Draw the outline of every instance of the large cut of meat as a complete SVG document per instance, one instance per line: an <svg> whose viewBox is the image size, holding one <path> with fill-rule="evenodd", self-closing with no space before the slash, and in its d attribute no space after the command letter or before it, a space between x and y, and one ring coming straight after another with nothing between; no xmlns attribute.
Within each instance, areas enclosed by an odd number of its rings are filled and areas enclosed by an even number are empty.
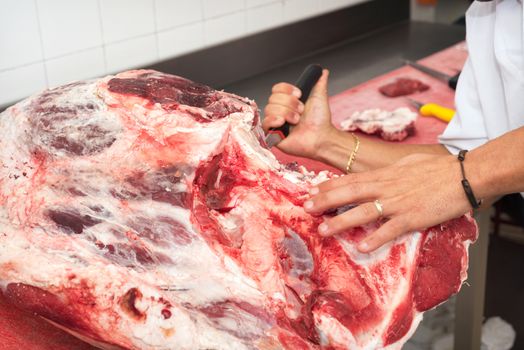
<svg viewBox="0 0 524 350"><path fill-rule="evenodd" d="M354 245L381 223L353 229L333 238L321 238L316 231L323 218L308 215L301 207L311 186L332 176L327 173L313 174L300 167L280 164L264 144L255 103L178 77L151 71L131 71L93 81L79 82L45 91L17 104L0 115L0 285L4 301L40 317L95 345L113 349L399 349L414 331L424 311L434 307L458 291L467 274L467 246L476 238L477 230L471 216L464 216L423 231L406 235L368 255L359 253Z"/></svg>

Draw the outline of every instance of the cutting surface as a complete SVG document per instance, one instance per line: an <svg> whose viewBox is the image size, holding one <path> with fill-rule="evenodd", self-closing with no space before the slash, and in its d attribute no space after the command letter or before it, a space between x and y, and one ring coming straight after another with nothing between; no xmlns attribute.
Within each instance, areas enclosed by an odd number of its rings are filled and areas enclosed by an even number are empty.
<svg viewBox="0 0 524 350"><path fill-rule="evenodd" d="M429 90L406 96L423 103L436 103L449 108L454 108L454 91L443 82L427 75L409 66L404 66L334 96L330 100L334 124L338 125L342 120L354 112L372 108L379 108L387 110L391 110L401 107L412 107L405 97L386 97L377 90L381 86L394 81L398 78L410 78L419 80L430 86ZM467 57L466 44L462 42L418 61L426 66L450 75L455 75L462 67ZM421 144L437 142L437 138L444 130L447 124L437 119L419 116L415 124L416 133L401 142L408 144Z"/></svg>
<svg viewBox="0 0 524 350"><path fill-rule="evenodd" d="M372 108L379 108L387 110L393 110L400 107L410 107L410 104L405 97L390 98L383 95L379 92L378 87L393 81L398 78L411 78L420 80L430 86L430 90L409 95L412 99L425 103L434 102L449 108L454 108L454 91L443 82L427 75L409 66L403 66L331 97L330 102L333 122L336 126L343 120L354 112ZM461 42L420 60L419 63L447 74L453 75L460 71L467 57L467 51L465 42ZM435 118L419 116L415 124L415 134L406 138L400 143L413 144L429 144L438 142L438 137L444 130L447 124ZM282 162L297 161L311 169L318 171L326 169L333 169L321 163L302 158L292 157L274 149L273 151ZM357 132L360 137L369 137L378 139L377 136L364 135Z"/></svg>

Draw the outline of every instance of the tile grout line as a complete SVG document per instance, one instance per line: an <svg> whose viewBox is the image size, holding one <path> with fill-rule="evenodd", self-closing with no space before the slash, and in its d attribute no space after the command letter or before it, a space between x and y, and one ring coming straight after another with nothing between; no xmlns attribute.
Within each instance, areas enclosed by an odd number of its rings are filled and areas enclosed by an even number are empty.
<svg viewBox="0 0 524 350"><path fill-rule="evenodd" d="M107 60L106 44L105 39L104 29L102 17L101 3L99 2L102 0L97 0L97 4L99 20L100 29L102 42L102 48L104 67L104 75L107 74L108 69Z"/></svg>
<svg viewBox="0 0 524 350"><path fill-rule="evenodd" d="M158 28L157 9L157 3L156 5L157 0L153 0L152 4L153 8L154 31L155 41L156 51L156 55L155 59L156 61L160 60L160 54Z"/></svg>
<svg viewBox="0 0 524 350"><path fill-rule="evenodd" d="M200 4L201 20L202 26L203 38L202 47L206 47L207 45L207 33L205 29L205 21L204 4L204 0L199 0Z"/></svg>
<svg viewBox="0 0 524 350"><path fill-rule="evenodd" d="M245 6L244 8L242 8L225 13L222 14L209 17L202 19L205 21L217 19L223 17L227 17L228 15L235 14L241 12L245 12L246 10Z"/></svg>
<svg viewBox="0 0 524 350"><path fill-rule="evenodd" d="M248 35L248 10L247 1L249 0L244 0L244 15L243 22L244 26L243 31L244 32L243 35Z"/></svg>
<svg viewBox="0 0 524 350"><path fill-rule="evenodd" d="M181 24L176 25L172 26L159 30L157 30L157 33L162 33L176 29L188 26L193 25L204 22L204 19L199 19L201 20L192 21Z"/></svg>
<svg viewBox="0 0 524 350"><path fill-rule="evenodd" d="M44 49L42 31L42 27L41 25L39 9L37 0L33 0L33 1L35 7L37 18L38 33L39 35L40 47L42 58L42 60L24 65L18 67L22 67L26 66L40 62L42 62L43 67L45 84L45 88L49 88L49 81L45 56ZM0 72L2 72L5 70L1 70ZM10 69L6 69L5 71L9 70Z"/></svg>
<svg viewBox="0 0 524 350"><path fill-rule="evenodd" d="M202 48L205 48L209 46L209 45L207 42L207 38L208 36L206 28L206 14L204 10L204 5L205 7L204 0L200 0L200 15L202 19L201 21L202 23Z"/></svg>

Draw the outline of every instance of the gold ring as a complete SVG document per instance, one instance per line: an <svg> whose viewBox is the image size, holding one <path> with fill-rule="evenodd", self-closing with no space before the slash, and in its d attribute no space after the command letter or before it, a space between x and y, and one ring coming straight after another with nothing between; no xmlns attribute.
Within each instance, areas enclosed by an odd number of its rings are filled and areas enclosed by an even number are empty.
<svg viewBox="0 0 524 350"><path fill-rule="evenodd" d="M383 207L382 203L378 200L375 200L374 203L376 209L377 209L379 216L379 218L383 216Z"/></svg>

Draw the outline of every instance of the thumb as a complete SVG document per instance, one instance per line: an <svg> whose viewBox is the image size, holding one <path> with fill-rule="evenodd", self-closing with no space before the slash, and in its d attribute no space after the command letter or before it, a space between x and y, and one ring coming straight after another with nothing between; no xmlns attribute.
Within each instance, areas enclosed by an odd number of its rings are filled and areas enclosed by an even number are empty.
<svg viewBox="0 0 524 350"><path fill-rule="evenodd" d="M311 92L310 97L314 97L322 99L327 99L328 97L328 88L327 90L328 82L329 70L325 69L324 69L321 76L316 84L313 88Z"/></svg>

